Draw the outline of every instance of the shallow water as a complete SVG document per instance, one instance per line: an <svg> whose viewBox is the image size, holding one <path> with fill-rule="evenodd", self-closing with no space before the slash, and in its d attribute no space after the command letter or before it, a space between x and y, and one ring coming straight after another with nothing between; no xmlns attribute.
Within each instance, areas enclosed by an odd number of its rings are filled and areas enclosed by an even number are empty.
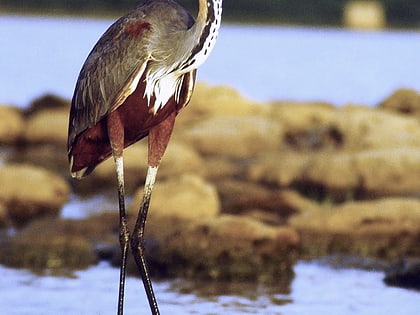
<svg viewBox="0 0 420 315"><path fill-rule="evenodd" d="M338 29L268 26L239 26L223 24L217 44L211 56L198 72L198 79L215 84L227 84L239 89L241 93L257 101L281 99L304 100L310 101L321 100L340 105L350 102L368 105L375 105L386 97L396 89L402 87L409 87L420 90L420 68L417 63L420 52L420 31L398 31L362 32ZM72 96L75 82L79 71L87 55L96 41L112 21L94 19L0 16L0 102L26 106L33 98L48 92L52 92L68 98Z"/></svg>
<svg viewBox="0 0 420 315"><path fill-rule="evenodd" d="M299 315L327 314L342 315L357 315L388 314L413 315L418 314L420 292L386 287L382 281L382 273L348 269L334 269L314 263L299 262L295 267L296 277L288 294L275 289L255 286L236 286L231 290L219 295L202 293L210 290L195 291L187 288L196 286L185 281L174 280L154 283L162 314L195 314L199 315L222 314L270 314ZM0 292L1 296L0 305L3 314L15 315L60 314L114 314L116 309L118 274L118 270L104 263L86 270L77 272L74 278L54 277L47 276L39 277L25 271L8 269L0 266ZM148 313L146 298L139 279L129 277L126 289L126 314Z"/></svg>

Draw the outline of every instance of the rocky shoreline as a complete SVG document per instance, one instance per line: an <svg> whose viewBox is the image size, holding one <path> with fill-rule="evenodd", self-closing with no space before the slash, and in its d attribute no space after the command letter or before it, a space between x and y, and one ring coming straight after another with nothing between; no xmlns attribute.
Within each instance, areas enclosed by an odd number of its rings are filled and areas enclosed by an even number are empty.
<svg viewBox="0 0 420 315"><path fill-rule="evenodd" d="M188 277L223 280L248 280L264 282L289 282L293 277L293 265L299 259L313 259L337 254L361 256L392 262L402 258L420 258L420 252L420 96L416 91L400 89L374 108L358 105L339 107L320 102L306 103L290 102L256 103L244 98L231 88L199 83L190 105L179 115L172 140L163 160L152 202L147 227L147 253L153 275L159 277ZM85 268L102 260L118 261L118 224L116 199L114 209L103 208L100 214L77 220L61 219L60 211L73 195L85 200L114 190L115 174L112 161L108 160L97 168L87 179L77 182L69 179L66 152L67 125L69 101L48 95L37 100L25 111L0 105L0 222L1 231L0 263L10 266L41 270L48 269L56 272ZM130 218L135 218L146 170L146 140L125 150L127 189L131 197Z"/></svg>

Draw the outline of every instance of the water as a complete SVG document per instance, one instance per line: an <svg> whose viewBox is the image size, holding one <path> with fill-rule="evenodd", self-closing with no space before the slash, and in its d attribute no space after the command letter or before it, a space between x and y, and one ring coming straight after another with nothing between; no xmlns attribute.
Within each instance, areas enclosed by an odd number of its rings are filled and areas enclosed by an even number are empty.
<svg viewBox="0 0 420 315"><path fill-rule="evenodd" d="M304 315L323 314L346 315L396 314L403 315L418 315L418 303L420 296L418 292L386 287L382 282L382 273L347 269L333 269L313 263L300 262L295 267L297 275L289 295L262 288L251 292L245 287L242 292L220 295L208 295L179 292L177 281L155 282L155 288L162 314L193 314L200 315L223 314L237 315L242 314L263 314ZM118 274L118 270L105 264L101 264L87 270L78 272L75 278L53 277L38 277L26 271L17 271L0 266L0 288L1 296L0 305L3 314L13 315L78 314L114 314L116 309ZM129 277L126 290L126 314L148 313L146 298L139 279Z"/></svg>
<svg viewBox="0 0 420 315"><path fill-rule="evenodd" d="M307 100L324 100L339 105L349 102L375 105L399 87L409 87L420 90L420 68L417 61L420 54L420 33L412 31L396 32L359 32L336 29L321 29L282 27L224 25L214 52L199 72L199 79L215 84L226 84L236 87L245 95L257 101L280 99ZM297 278L293 281L289 294L267 288L246 288L232 293L208 295L192 290L187 292L179 287L193 285L187 281L174 280L156 283L155 288L163 314L282 314L286 315L325 314L343 315L386 314L413 315L418 313L419 292L387 287L382 283L383 273L348 269L334 269L315 263L299 263L295 267ZM0 16L0 102L25 106L35 97L50 91L70 99L78 72L91 47L112 21L98 20ZM86 270L77 272L74 278L36 276L27 271L10 269L0 266L0 309L3 314L115 314L118 271L103 263ZM129 278L127 283L126 314L147 313L146 298L138 279ZM76 199L63 210L66 217L82 217L78 204L86 201ZM87 202L109 203L107 199L98 198Z"/></svg>
<svg viewBox="0 0 420 315"><path fill-rule="evenodd" d="M314 101L321 100L340 105L351 102L368 105L375 105L399 87L407 87L420 90L420 69L417 58L420 54L420 31L361 32L339 29L307 28L270 26L245 26L223 25L216 47L209 59L200 69L198 79L214 84L228 84L240 90L245 96L258 101L285 99ZM33 98L48 92L52 92L68 98L72 96L75 82L81 66L94 43L110 24L111 20L63 18L0 16L0 102L26 106Z"/></svg>

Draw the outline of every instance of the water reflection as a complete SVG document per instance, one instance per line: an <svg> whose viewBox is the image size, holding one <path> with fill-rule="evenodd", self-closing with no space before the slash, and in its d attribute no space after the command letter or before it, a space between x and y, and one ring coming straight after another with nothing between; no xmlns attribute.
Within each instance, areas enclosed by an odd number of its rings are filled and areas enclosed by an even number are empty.
<svg viewBox="0 0 420 315"><path fill-rule="evenodd" d="M246 283L218 283L196 282L185 280L155 281L155 288L162 310L162 314L196 314L200 315L219 314L265 314L304 315L323 314L346 315L395 314L404 315L414 315L418 313L419 292L387 287L382 283L383 274L379 272L369 272L357 269L333 269L318 263L299 262L295 267L296 277L289 289L279 285L270 287ZM115 314L118 277L118 271L104 263L86 270L77 272L74 277L40 277L23 270L16 270L0 267L0 295L0 308L3 314L35 315L40 314ZM149 308L139 279L129 276L126 293L126 314L136 314Z"/></svg>

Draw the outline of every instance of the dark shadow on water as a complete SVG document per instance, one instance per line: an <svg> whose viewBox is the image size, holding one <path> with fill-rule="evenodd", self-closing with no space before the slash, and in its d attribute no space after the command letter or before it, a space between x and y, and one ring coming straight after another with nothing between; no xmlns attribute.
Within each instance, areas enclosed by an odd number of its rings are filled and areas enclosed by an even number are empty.
<svg viewBox="0 0 420 315"><path fill-rule="evenodd" d="M290 285L279 284L275 285L259 284L254 282L236 281L229 282L225 281L197 281L181 279L173 281L169 289L172 292L177 292L182 295L191 294L208 301L216 300L219 296L231 296L240 297L250 301L256 301L264 297L270 301L271 303L280 306L294 302L288 297L291 292Z"/></svg>

